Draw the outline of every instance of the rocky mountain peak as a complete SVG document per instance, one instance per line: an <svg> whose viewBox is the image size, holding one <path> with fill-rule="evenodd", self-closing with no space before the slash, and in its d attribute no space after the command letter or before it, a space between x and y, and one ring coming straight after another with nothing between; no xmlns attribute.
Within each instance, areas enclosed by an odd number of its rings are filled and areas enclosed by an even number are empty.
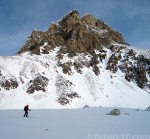
<svg viewBox="0 0 150 139"><path fill-rule="evenodd" d="M49 29L45 32L40 31L36 31L34 30L31 35L27 40L25 44L21 50L18 53L30 52L34 54L40 55L41 53L46 54L48 54L50 50L58 46L61 46L66 52L75 54L78 53L86 53L84 52L92 53L96 49L101 49L103 45L104 46L109 48L112 42L123 43L125 42L122 35L118 31L114 30L102 21L89 14L84 15L86 16L81 17L79 16L79 12L77 10L73 10L56 23L52 23Z"/></svg>
<svg viewBox="0 0 150 139"><path fill-rule="evenodd" d="M18 53L22 53L20 55L7 57L0 57L0 107L9 106L16 108L16 99L17 101L17 106L22 106L28 102L33 104L37 108L42 107L50 108L63 107L104 106L136 107L147 108L150 104L150 53L146 50L141 50L126 44L121 33L113 29L101 20L89 14L80 17L79 12L75 10L69 13L56 23L52 23L46 32L33 30L30 36L23 47ZM21 105L18 105L19 101Z"/></svg>
<svg viewBox="0 0 150 139"><path fill-rule="evenodd" d="M89 14L87 14L82 17L82 21L83 21L88 25L92 25L90 26L96 27L102 30L112 30L110 27L101 20L100 19L96 19L96 18Z"/></svg>

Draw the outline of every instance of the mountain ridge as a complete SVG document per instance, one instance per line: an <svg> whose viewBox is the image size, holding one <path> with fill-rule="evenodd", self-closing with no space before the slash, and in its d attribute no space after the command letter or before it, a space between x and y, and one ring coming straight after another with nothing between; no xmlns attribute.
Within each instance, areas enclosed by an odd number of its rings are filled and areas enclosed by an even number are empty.
<svg viewBox="0 0 150 139"><path fill-rule="evenodd" d="M100 48L104 45L105 47L111 44L111 40L120 43L125 43L125 41L123 38L122 34L117 31L114 30L102 21L96 18L89 14L84 15L86 16L81 17L80 18L79 13L76 9L66 15L63 19L59 20L58 23L52 23L49 29L45 32L34 30L24 46L18 53L22 53L28 51L29 51L34 54L48 53L48 51L58 46L65 46L68 48L67 51L69 53L78 53L87 52L92 53L93 49ZM44 50L40 50L40 47L44 45L42 44L45 42L47 43L43 49Z"/></svg>
<svg viewBox="0 0 150 139"><path fill-rule="evenodd" d="M150 105L150 58L148 50L139 50L126 43L121 33L111 28L105 23L89 14L87 14L81 18L78 11L74 10L56 23L52 23L49 29L44 32L34 30L31 35L16 56L0 57L0 108L21 108L25 105L28 104L35 108L77 108L86 106L95 107L103 106L112 107L146 108Z"/></svg>

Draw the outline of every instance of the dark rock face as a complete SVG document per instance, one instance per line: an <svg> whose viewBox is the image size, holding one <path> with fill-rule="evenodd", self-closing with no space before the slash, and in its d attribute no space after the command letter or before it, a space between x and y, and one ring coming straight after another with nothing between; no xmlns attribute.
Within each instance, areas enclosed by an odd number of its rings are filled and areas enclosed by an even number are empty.
<svg viewBox="0 0 150 139"><path fill-rule="evenodd" d="M19 86L17 81L15 79L11 78L9 79L5 80L7 79L5 79L0 83L1 87L7 90L9 90L17 88Z"/></svg>
<svg viewBox="0 0 150 139"><path fill-rule="evenodd" d="M80 63L75 61L73 64L75 69L77 72L82 74L82 72L83 64Z"/></svg>
<svg viewBox="0 0 150 139"><path fill-rule="evenodd" d="M106 69L112 71L113 73L117 72L118 68L117 63L118 65L118 61L121 59L121 55L116 56L116 54L112 54L112 55L109 60L107 64L107 65Z"/></svg>
<svg viewBox="0 0 150 139"><path fill-rule="evenodd" d="M94 54L93 55L93 56L90 62L90 65L93 66L99 64L99 62L98 55Z"/></svg>
<svg viewBox="0 0 150 139"><path fill-rule="evenodd" d="M97 74L97 77L100 73L99 67L95 65L94 67L93 65L93 70L96 76Z"/></svg>
<svg viewBox="0 0 150 139"><path fill-rule="evenodd" d="M63 105L67 105L71 103L74 98L81 98L77 92L73 92L72 90L72 86L74 86L74 84L68 80L67 80L63 77L62 76L58 76L58 79L56 81L56 85L57 89L56 87L56 92L58 95L58 97L57 102L62 105L65 106Z"/></svg>
<svg viewBox="0 0 150 139"><path fill-rule="evenodd" d="M0 76L2 76L1 69L0 71Z"/></svg>
<svg viewBox="0 0 150 139"><path fill-rule="evenodd" d="M136 53L133 49L129 49L122 47L111 46L110 48L113 53L110 57L108 61L106 69L112 71L110 72L116 73L118 70L119 68L124 74L125 72L125 79L129 82L133 81L134 82L141 88L149 88L149 86L150 86L148 82L147 75L150 75L149 73L150 69L149 70L150 64L150 59L145 57L142 55L136 55ZM126 51L121 57L121 55L124 50Z"/></svg>
<svg viewBox="0 0 150 139"><path fill-rule="evenodd" d="M16 78L15 77L7 78L2 74L1 69L0 72L0 88L1 86L0 90L1 92L1 88L8 90L15 89L19 86L19 84Z"/></svg>
<svg viewBox="0 0 150 139"><path fill-rule="evenodd" d="M49 81L50 80L43 76L39 76L33 80L30 81L30 84L28 90L27 88L27 93L32 94L35 92L33 91L40 91L40 90L44 92L46 91L46 88L48 84Z"/></svg>
<svg viewBox="0 0 150 139"><path fill-rule="evenodd" d="M70 62L62 64L63 72L65 74L69 74L70 76L71 72L71 68L72 64L73 63Z"/></svg>
<svg viewBox="0 0 150 139"><path fill-rule="evenodd" d="M49 29L45 32L40 31L36 31L34 30L31 35L26 42L24 46L18 53L23 53L27 51L32 53L35 54L40 55L41 53L46 54L48 54L50 50L56 47L57 46L66 46L66 51L69 53L82 53L87 52L92 53L95 49L99 49L103 46L101 45L109 46L111 42L112 41L120 43L124 43L125 42L122 35L118 32L114 30L102 21L98 19L97 19L91 15L86 15L81 18L78 11L74 10L65 16L62 20L57 23L59 24L52 23ZM93 30L98 30L97 33ZM103 33L98 33L101 32Z"/></svg>
<svg viewBox="0 0 150 139"><path fill-rule="evenodd" d="M132 65L130 68L127 68L126 75L125 74L125 79L130 82L131 81L135 81L140 88L142 88L146 87L147 83L148 80L147 80L145 67L142 66L142 67Z"/></svg>
<svg viewBox="0 0 150 139"><path fill-rule="evenodd" d="M66 105L70 104L70 101L75 98L80 98L80 96L75 92L70 92L72 93L68 93L64 94L66 93L61 94L61 95L58 99L58 103L60 103L62 105Z"/></svg>

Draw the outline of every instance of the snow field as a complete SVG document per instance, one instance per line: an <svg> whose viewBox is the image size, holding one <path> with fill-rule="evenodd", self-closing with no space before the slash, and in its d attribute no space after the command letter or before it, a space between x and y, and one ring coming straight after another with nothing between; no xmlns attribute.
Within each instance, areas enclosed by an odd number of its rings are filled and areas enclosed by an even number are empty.
<svg viewBox="0 0 150 139"><path fill-rule="evenodd" d="M131 109L126 109L120 108L121 112L121 115L117 116L105 115L109 112L115 108L108 108L100 107L98 108L74 109L66 109L68 110L60 109L34 110L34 109L29 112L29 117L27 118L23 117L24 111L22 110L0 110L0 135L1 139L11 139L9 138L18 139L51 139L49 138L58 139L91 139L109 137L117 136L119 137L128 135L128 137L138 136L145 137L145 136L150 137L150 111Z"/></svg>

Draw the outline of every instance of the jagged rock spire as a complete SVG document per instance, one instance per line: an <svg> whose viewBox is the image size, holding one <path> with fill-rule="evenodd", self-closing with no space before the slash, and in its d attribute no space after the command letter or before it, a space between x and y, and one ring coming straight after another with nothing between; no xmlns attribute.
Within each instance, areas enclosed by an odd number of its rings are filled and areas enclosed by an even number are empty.
<svg viewBox="0 0 150 139"><path fill-rule="evenodd" d="M114 30L102 21L101 20L96 18L89 14L84 15L86 16L81 17L79 16L79 12L76 10L74 10L69 13L61 20L56 24L52 23L49 29L45 32L40 31L36 31L34 30L31 35L28 39L23 47L18 53L23 53L27 51L31 52L31 53L40 55L41 53L48 54L50 50L58 46L62 46L62 49L65 49L66 52L75 54L78 53L84 53L86 52L91 53L96 49L101 49L102 47L103 46L108 47L110 46L112 42L123 43L125 42L122 35L117 31Z"/></svg>

